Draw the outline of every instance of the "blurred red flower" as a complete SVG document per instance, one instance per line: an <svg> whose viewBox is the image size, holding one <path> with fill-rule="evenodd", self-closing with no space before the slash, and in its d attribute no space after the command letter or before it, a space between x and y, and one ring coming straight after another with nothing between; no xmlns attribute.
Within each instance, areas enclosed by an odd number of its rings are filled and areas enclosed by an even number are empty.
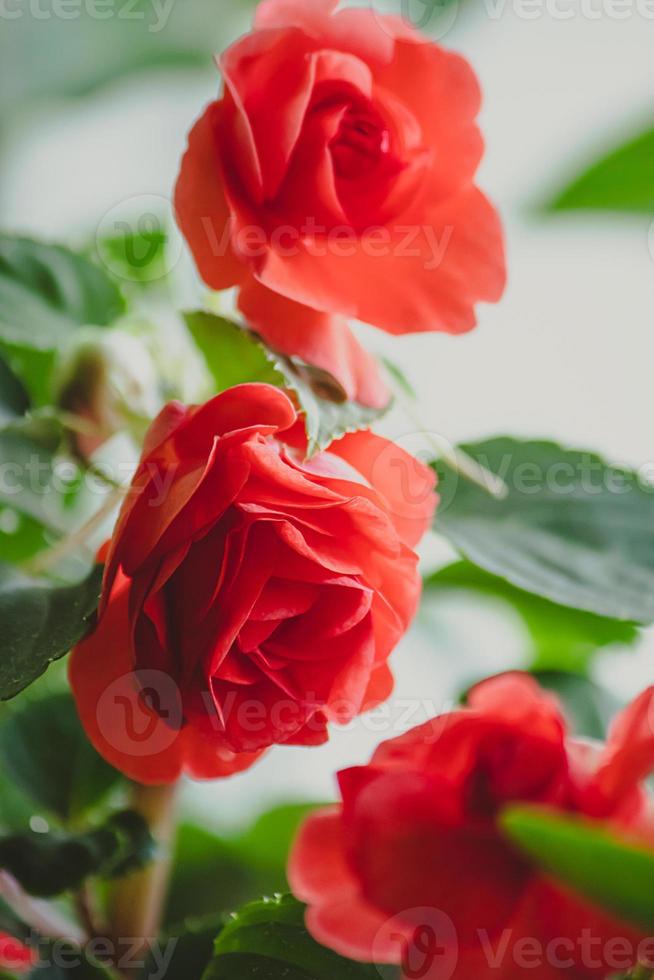
<svg viewBox="0 0 654 980"><path fill-rule="evenodd" d="M426 980L517 980L527 975L539 980L604 977L633 967L640 937L635 931L545 877L501 835L495 818L505 805L518 801L540 804L606 821L617 832L654 841L654 816L642 782L654 764L654 736L651 724L654 688L648 690L617 718L605 746L569 739L558 703L528 676L515 673L489 679L472 690L466 706L381 745L368 765L340 772L341 805L311 815L301 831L290 862L290 882L297 897L308 903L307 926L316 939L346 956L364 961L403 963L405 977Z"/></svg>
<svg viewBox="0 0 654 980"><path fill-rule="evenodd" d="M30 971L35 964L36 958L32 951L18 940L11 936L0 932L0 970L6 970L13 974L20 974Z"/></svg>
<svg viewBox="0 0 654 980"><path fill-rule="evenodd" d="M288 395L269 385L252 384L233 387L199 408L170 403L151 427L139 467L108 553L98 628L73 651L70 676L82 721L93 744L112 764L142 783L165 783L185 772L201 779L227 775L247 767L273 743L314 744L326 741L328 721L346 721L389 695L393 682L386 660L408 626L420 597L420 580L413 548L431 522L435 500L433 472L394 444L367 431L347 435L310 460L305 460L306 434Z"/></svg>
<svg viewBox="0 0 654 980"><path fill-rule="evenodd" d="M473 182L484 144L475 122L481 95L474 72L463 58L430 42L398 17L379 16L371 9L336 10L339 0L265 0L258 7L253 30L217 59L226 84L221 100L211 103L191 132L176 190L176 212L203 281L216 290L239 285L241 311L273 347L332 372L351 396L369 405L381 405L388 397L373 360L357 343L342 317L354 317L396 334L432 330L458 333L474 327L476 302L498 300L504 288L505 272L502 234L497 213Z"/></svg>

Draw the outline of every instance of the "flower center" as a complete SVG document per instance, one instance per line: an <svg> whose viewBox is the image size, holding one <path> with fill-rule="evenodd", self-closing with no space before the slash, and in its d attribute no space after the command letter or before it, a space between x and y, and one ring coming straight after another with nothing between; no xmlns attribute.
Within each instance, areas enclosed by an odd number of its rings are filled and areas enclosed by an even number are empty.
<svg viewBox="0 0 654 980"><path fill-rule="evenodd" d="M357 109L349 108L341 121L339 131L330 146L336 172L339 177L349 179L364 177L373 172L383 157L390 152L390 135L382 120L369 112L363 112Z"/></svg>

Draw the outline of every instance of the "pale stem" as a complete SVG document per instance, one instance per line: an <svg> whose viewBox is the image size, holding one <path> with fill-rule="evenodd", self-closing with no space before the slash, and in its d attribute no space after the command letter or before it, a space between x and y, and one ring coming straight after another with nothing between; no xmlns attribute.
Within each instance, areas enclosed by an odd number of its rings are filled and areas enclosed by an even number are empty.
<svg viewBox="0 0 654 980"><path fill-rule="evenodd" d="M112 491L98 511L81 527L70 535L59 542L51 549L39 555L25 566L27 571L32 574L38 575L49 570L65 558L74 553L85 545L89 537L102 526L105 521L119 504L128 491L127 487L119 487Z"/></svg>
<svg viewBox="0 0 654 980"><path fill-rule="evenodd" d="M0 895L17 915L19 919L42 936L51 939L63 939L79 945L83 943L87 937L84 931L64 917L47 902L28 895L12 875L5 871L0 871Z"/></svg>
<svg viewBox="0 0 654 980"><path fill-rule="evenodd" d="M125 939L139 940L142 950L158 936L167 892L175 831L176 799L177 785L156 787L135 786L131 806L144 817L156 842L157 852L153 861L143 870L132 874L114 883L110 892L108 912L112 936L118 943Z"/></svg>
<svg viewBox="0 0 654 980"><path fill-rule="evenodd" d="M452 445L447 439L432 432L426 427L404 392L394 381L391 374L390 381L401 404L406 414L419 430L438 455L442 459L457 473L477 485L497 500L505 500L508 496L509 490L504 480L498 475L493 473L458 447Z"/></svg>

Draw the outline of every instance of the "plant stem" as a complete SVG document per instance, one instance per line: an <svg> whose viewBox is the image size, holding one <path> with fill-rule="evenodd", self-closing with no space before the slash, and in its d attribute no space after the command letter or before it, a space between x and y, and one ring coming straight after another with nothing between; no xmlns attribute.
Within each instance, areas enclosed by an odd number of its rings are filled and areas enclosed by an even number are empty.
<svg viewBox="0 0 654 980"><path fill-rule="evenodd" d="M121 502L128 492L128 488L119 487L109 493L101 507L83 526L66 538L58 542L53 548L38 555L31 561L25 565L25 569L31 574L38 575L48 571L53 568L56 564L86 545L88 537L98 529Z"/></svg>
<svg viewBox="0 0 654 980"><path fill-rule="evenodd" d="M158 935L165 901L172 857L171 853L175 829L176 789L174 785L157 787L135 786L131 806L145 818L157 843L157 854L154 860L143 870L130 875L116 882L110 893L108 911L112 937L119 947L128 939L140 941L141 949L146 948Z"/></svg>

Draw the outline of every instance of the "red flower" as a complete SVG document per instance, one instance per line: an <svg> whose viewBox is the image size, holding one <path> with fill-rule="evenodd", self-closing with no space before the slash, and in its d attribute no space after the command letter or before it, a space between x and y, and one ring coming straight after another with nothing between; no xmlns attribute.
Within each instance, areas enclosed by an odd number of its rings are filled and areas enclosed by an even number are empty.
<svg viewBox="0 0 654 980"><path fill-rule="evenodd" d="M98 627L72 654L71 680L82 721L94 745L110 762L141 783L165 783L185 772L200 778L224 776L247 767L272 743L313 744L326 741L328 721L346 720L389 695L393 682L385 661L411 621L421 590L413 548L430 522L435 504L432 472L392 443L366 431L346 436L309 461L304 461L305 431L288 396L272 386L251 383L230 389L198 408L169 404L150 429L141 461L109 551Z"/></svg>
<svg viewBox="0 0 654 980"><path fill-rule="evenodd" d="M432 43L394 17L381 17L369 9L335 11L339 0L265 0L259 6L253 30L218 59L225 82L224 97L210 105L191 132L176 191L176 211L203 280L213 289L241 286L240 305L247 318L275 348L315 364L338 377L351 397L375 406L387 399L373 362L354 339L342 317L355 317L395 334L433 330L459 333L475 326L474 304L498 300L505 278L502 233L496 212L472 181L484 147L475 120L480 104L479 84L466 60Z"/></svg>
<svg viewBox="0 0 654 980"><path fill-rule="evenodd" d="M617 719L605 748L570 740L557 702L526 675L510 674L485 681L471 692L468 705L381 745L368 765L339 773L342 805L311 815L301 832L290 862L290 879L295 894L309 905L306 925L318 941L353 959L404 964L403 977L424 980L502 980L604 977L633 967L640 937L632 930L546 878L507 842L497 828L496 814L515 800L543 804L607 821L617 831L654 840L654 822L642 781L654 764L654 739L651 724L654 687L646 692Z"/></svg>
<svg viewBox="0 0 654 980"><path fill-rule="evenodd" d="M12 936L0 932L0 970L6 970L13 974L21 974L30 970L35 965L36 957L32 951Z"/></svg>

